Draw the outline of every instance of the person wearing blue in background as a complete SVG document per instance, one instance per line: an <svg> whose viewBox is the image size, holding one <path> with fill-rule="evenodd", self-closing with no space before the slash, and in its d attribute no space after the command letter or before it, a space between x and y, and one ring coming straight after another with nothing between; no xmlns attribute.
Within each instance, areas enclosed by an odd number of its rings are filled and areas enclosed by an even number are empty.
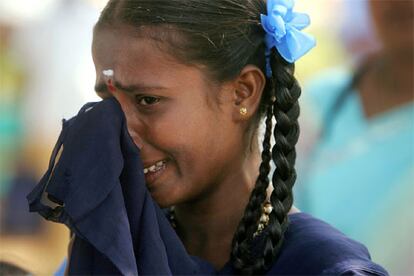
<svg viewBox="0 0 414 276"><path fill-rule="evenodd" d="M326 221L367 246L374 260L378 261L393 275L413 275L414 242L413 238L414 226L414 218L411 205L414 199L414 85L413 81L414 69L414 1L366 0L367 20L372 22L372 31L379 46L364 54L355 70L346 70L342 68L330 69L315 77L305 86L302 106L306 105L311 112L303 119L312 118L314 126L318 124L319 140L314 147L310 158L301 161L306 169L299 170L296 203L301 210L308 212ZM357 7L350 0L349 5L351 11Z"/></svg>
<svg viewBox="0 0 414 276"><path fill-rule="evenodd" d="M83 108L76 119L64 124L63 153L46 187L50 199L59 205L52 216L68 225L74 235L74 243L68 259L68 273L99 274L165 274L330 275L388 275L383 268L372 261L366 248L327 224L293 207L292 188L295 182L295 147L299 133L298 123L300 87L294 76L294 62L315 46L315 39L301 31L310 23L308 15L293 11L294 2L290 0L220 0L109 0L94 29L93 56L97 74L95 91L105 100L93 106ZM58 171L71 160L66 153L76 149L70 139L78 141L92 137L94 128L110 128L115 134L108 138L108 131L98 131L96 142L82 148L82 154L101 154L102 150L90 152L90 148L121 136L121 147L111 142L105 146L124 163L121 175L122 192L108 194L91 212L105 209L97 218L106 223L84 227L89 216L69 217L72 211L95 200L95 194L99 195L115 169L102 158L96 158L92 162L80 161L86 176L97 174L94 165L105 162L99 173L107 176L91 193L78 193L79 189L96 184L86 181L72 192L82 198L75 207L76 196L64 201L58 198L59 190L53 183L61 175L70 192L78 178L75 170ZM112 129L113 124L124 124L106 115L118 114L117 102L125 115L128 134L136 148L132 149L124 135ZM139 188L141 182L129 182L140 174L145 175L146 191L151 195L143 200L131 201L132 194L128 192ZM128 220L124 235L110 235L97 238L109 228L117 226ZM263 119L266 127L261 149L259 145L258 126ZM128 167L139 153L143 166ZM159 212L152 202L168 210L165 217L158 217ZM275 162L276 168L269 181L270 162ZM121 239L125 250L113 250ZM73 129L84 130L85 134L70 135ZM89 118L98 122L84 129ZM275 146L270 144L271 136L276 140ZM114 208L104 207L110 201ZM272 127L274 117L278 123Z"/></svg>

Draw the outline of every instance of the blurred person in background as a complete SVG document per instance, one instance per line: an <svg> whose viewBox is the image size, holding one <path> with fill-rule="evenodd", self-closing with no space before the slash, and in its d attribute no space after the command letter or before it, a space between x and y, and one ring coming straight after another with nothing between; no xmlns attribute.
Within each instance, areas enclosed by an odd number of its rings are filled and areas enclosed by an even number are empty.
<svg viewBox="0 0 414 276"><path fill-rule="evenodd" d="M23 88L26 77L26 73L24 69L23 62L19 57L18 53L11 47L11 39L16 30L16 26L7 22L3 18L0 23L0 68L1 72L0 77L0 207L0 229L2 234L13 234L34 233L39 230L40 222L39 218L27 213L27 208L24 195L36 184L36 180L33 170L28 166L22 153L23 137L22 99L24 98Z"/></svg>
<svg viewBox="0 0 414 276"><path fill-rule="evenodd" d="M0 229L2 235L26 235L41 234L41 221L39 217L27 212L27 204L25 196L33 187L38 181L32 166L26 162L22 154L17 153L17 157L11 172L11 178L4 184L9 186L7 193L1 198L1 204Z"/></svg>
<svg viewBox="0 0 414 276"><path fill-rule="evenodd" d="M15 153L19 145L22 129L22 125L21 110L20 106L22 94L22 88L24 80L24 71L22 65L16 55L12 50L10 46L10 39L14 30L13 26L2 20L0 22L0 111L0 200L9 191L10 185L8 184L13 170L13 162L9 161L15 159Z"/></svg>
<svg viewBox="0 0 414 276"><path fill-rule="evenodd" d="M29 273L20 268L20 264L25 263L26 258L16 255L14 250L8 250L10 245L14 248L19 247L14 241L23 237L39 233L41 222L39 218L27 212L27 205L25 199L25 195L33 186L36 182L33 171L27 164L23 155L23 136L24 128L22 112L22 100L24 97L23 87L26 79L26 74L22 60L18 54L12 46L12 40L17 28L16 24L5 19L2 15L0 18L0 246L0 275L25 275ZM12 246L9 241L14 244Z"/></svg>
<svg viewBox="0 0 414 276"><path fill-rule="evenodd" d="M300 160L301 168L296 193L296 201L299 208L329 222L347 234L367 245L374 260L384 265L392 275L414 275L414 243L413 245L414 219L411 205L414 200L414 107L413 68L414 38L413 22L414 0L389 1L370 1L343 1L349 10L342 23L349 31L343 33L346 47L350 54L355 69L331 69L312 79L304 89L303 105L308 106L302 114L303 124L311 122L317 140L307 158ZM312 134L304 133L308 137L312 141ZM366 9L365 15L360 9ZM371 22L373 29L369 29ZM351 16L364 16L358 18Z"/></svg>
<svg viewBox="0 0 414 276"><path fill-rule="evenodd" d="M98 97L92 93L94 81L94 69L90 51L92 36L92 27L100 13L92 0L1 0L0 5L0 159L0 255L11 256L20 260L40 275L49 275L66 252L66 245L69 237L66 228L49 223L41 223L38 216L28 213L26 195L33 187L40 176L41 171L47 164L51 141L55 139L61 126L59 118L74 114L84 102Z"/></svg>

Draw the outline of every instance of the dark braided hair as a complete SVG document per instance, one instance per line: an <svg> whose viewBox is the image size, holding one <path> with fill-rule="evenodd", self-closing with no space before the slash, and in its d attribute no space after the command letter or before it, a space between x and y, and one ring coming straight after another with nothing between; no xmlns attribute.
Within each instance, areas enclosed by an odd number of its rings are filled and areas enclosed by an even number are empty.
<svg viewBox="0 0 414 276"><path fill-rule="evenodd" d="M287 62L272 48L271 61L273 77L270 81L270 87L274 96L268 104L268 111L266 115L266 129L263 144L262 161L260 168L259 175L242 219L234 237L232 255L234 267L243 274L260 274L266 271L275 260L283 242L283 237L288 225L288 219L287 215L293 203L292 187L296 179L296 174L294 166L296 158L295 146L299 136L299 126L298 122L299 110L298 100L301 90L294 76L294 65ZM268 226L262 258L253 258L250 251L253 234L257 228L257 223L260 217L263 203L266 198L266 190L269 183L268 176L270 169L270 158L275 164L276 168L272 178L273 190L270 199L273 210L270 215L270 221ZM270 140L273 116L276 120L274 131L275 144L270 153Z"/></svg>
<svg viewBox="0 0 414 276"><path fill-rule="evenodd" d="M124 25L133 26L138 35L148 37L159 43L161 47L182 62L188 64L203 64L212 81L223 82L236 78L244 67L249 64L255 65L265 73L265 33L260 23L260 14L266 14L266 2L262 0L110 0L104 9L94 30L102 28L114 28ZM231 260L236 271L241 274L261 274L266 272L277 258L288 223L287 215L293 203L292 189L296 176L294 165L296 156L295 147L299 133L298 119L299 113L298 99L301 90L294 76L294 65L285 61L273 47L271 54L272 77L267 78L258 111L251 123L250 131L256 131L262 118L266 117L265 121L266 127L263 143L262 159L257 180L242 218L234 235L232 245ZM259 256L253 256L252 244L261 214L263 205L267 198L266 191L269 185L270 161L275 163L276 168L272 178L273 191L270 197L270 201L273 208L267 228L262 234L265 235L263 253ZM272 124L273 117L277 120L273 132L275 145L271 148Z"/></svg>

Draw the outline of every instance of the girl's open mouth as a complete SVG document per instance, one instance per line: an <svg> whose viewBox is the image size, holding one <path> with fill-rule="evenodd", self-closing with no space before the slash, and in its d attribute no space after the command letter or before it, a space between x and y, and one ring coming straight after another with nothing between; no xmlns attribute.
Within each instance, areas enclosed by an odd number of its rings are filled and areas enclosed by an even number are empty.
<svg viewBox="0 0 414 276"><path fill-rule="evenodd" d="M167 160L165 159L166 160L162 160L155 162L155 163L144 168L144 171L145 179L149 189L151 188L151 184L163 173L166 168L167 164Z"/></svg>

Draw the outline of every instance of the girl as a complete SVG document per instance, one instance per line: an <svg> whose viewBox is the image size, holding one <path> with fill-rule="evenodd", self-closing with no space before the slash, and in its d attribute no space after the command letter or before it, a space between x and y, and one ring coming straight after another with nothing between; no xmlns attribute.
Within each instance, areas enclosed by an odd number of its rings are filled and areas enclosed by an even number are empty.
<svg viewBox="0 0 414 276"><path fill-rule="evenodd" d="M170 208L169 219L189 255L205 260L220 274L336 274L385 275L386 271L369 260L369 254L363 246L347 238L327 224L300 212L293 205L292 187L295 181L295 147L299 133L298 119L299 111L298 100L301 90L294 76L294 62L315 45L313 39L300 31L310 23L306 15L293 12L292 0L203 0L110 0L103 11L94 31L93 56L97 74L96 91L102 98L115 97L125 114L129 133L140 152L144 167L145 180L152 197L161 207ZM261 150L258 141L258 127L263 118L266 126ZM272 160L276 168L269 181L270 164ZM271 137L276 141L271 147ZM277 122L273 129L272 119Z"/></svg>

